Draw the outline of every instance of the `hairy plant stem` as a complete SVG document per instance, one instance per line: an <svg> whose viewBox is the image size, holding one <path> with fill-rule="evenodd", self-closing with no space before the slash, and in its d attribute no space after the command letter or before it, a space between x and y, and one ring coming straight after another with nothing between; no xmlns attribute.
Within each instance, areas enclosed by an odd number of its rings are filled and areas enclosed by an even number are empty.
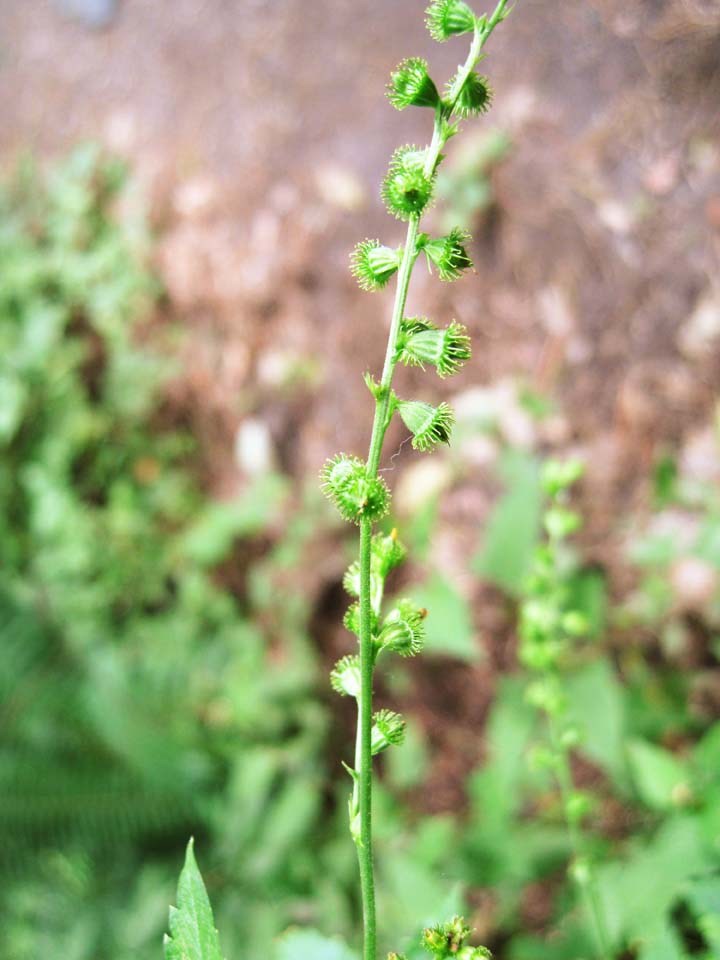
<svg viewBox="0 0 720 960"><path fill-rule="evenodd" d="M358 734L356 740L355 774L351 816L359 815L359 831L354 832L359 864L363 910L363 960L376 960L377 942L375 892L372 841L372 755L371 748L373 704L373 676L375 657L372 630L371 567L372 521L362 520L360 526L360 597L360 658L361 688L358 707ZM377 476L385 435L393 413L392 379L397 361L397 342L406 304L412 271L418 256L417 243L420 214L409 219L402 261L399 270L391 322L381 380L375 396L376 404L366 469L368 478ZM467 60L455 78L449 97L436 111L432 140L426 154L425 173L428 177L434 174L443 147L449 136L448 122L464 84L477 62L482 47L505 13L508 0L500 0L491 18L477 23Z"/></svg>

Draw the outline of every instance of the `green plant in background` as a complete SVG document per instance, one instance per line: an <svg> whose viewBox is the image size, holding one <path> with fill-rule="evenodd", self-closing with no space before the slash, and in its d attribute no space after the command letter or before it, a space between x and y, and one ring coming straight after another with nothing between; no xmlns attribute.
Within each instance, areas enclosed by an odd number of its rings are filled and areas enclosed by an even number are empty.
<svg viewBox="0 0 720 960"><path fill-rule="evenodd" d="M505 132L499 129L491 129L468 137L446 168L439 171L437 183L437 196L447 204L448 210L443 215L443 225L456 226L471 230L492 205L494 201L491 176L494 170L512 151L512 142Z"/></svg>
<svg viewBox="0 0 720 960"><path fill-rule="evenodd" d="M591 809L590 796L576 788L570 762L571 751L579 744L580 732L567 718L568 706L563 685L563 665L572 647L588 633L589 624L585 616L572 605L567 579L562 570L564 540L580 527L580 516L565 504L569 489L582 473L582 465L577 461L549 461L545 464L542 477L543 488L551 503L542 517L547 539L537 550L533 567L520 610L519 634L520 638L519 659L536 677L527 692L529 702L543 713L547 721L547 746L536 751L536 759L552 772L559 788L563 812L573 852L573 861L569 870L580 891L596 940L597 957L604 960L610 955L610 944L602 906L599 899L593 863L583 831L583 823Z"/></svg>
<svg viewBox="0 0 720 960"><path fill-rule="evenodd" d="M412 269L422 254L443 281L454 280L472 264L466 249L468 234L458 228L437 239L419 231L420 219L432 199L444 146L458 131L459 120L486 112L493 97L487 80L475 70L486 40L509 12L506 0L500 0L492 16L477 16L462 0L435 0L427 10L427 26L434 39L443 42L456 35L472 34L469 56L441 94L429 75L426 62L418 57L403 61L392 74L388 90L389 101L400 111L412 105L434 109L435 119L432 140L428 147L404 146L394 152L381 193L389 213L408 224L404 246L395 250L370 239L359 244L352 257L352 268L363 290L382 289L397 272L397 286L384 365L379 383L369 373L365 379L376 406L367 461L342 454L327 462L323 472L323 488L344 518L360 525L360 557L349 570L344 583L350 595L359 599L349 610L344 623L359 639L359 654L343 658L332 673L334 688L357 699L358 715L355 759L351 769L350 830L357 849L363 904L363 958L376 959L376 921L372 834L372 756L402 739L405 724L397 714L384 710L373 715L373 673L380 654L389 652L411 657L422 648L425 611L405 599L383 617L382 606L386 576L403 560L405 552L395 535L374 534L375 525L389 510L390 493L379 471L385 433L396 412L411 433L413 448L424 452L449 441L454 417L447 403L434 406L424 401L399 399L391 387L397 363L434 366L441 377L454 373L471 354L466 330L455 322L442 330L425 318L404 316Z"/></svg>
<svg viewBox="0 0 720 960"><path fill-rule="evenodd" d="M5 838L0 858L3 960L33 960L40 955L89 960L101 955L120 960L155 958L175 866L170 852L191 832L201 838L218 880L217 910L230 947L267 944L314 897L320 921L349 912L341 890L323 897L321 864L331 834L322 817L323 750L328 720L316 694L318 658L308 636L309 602L300 585L276 584L323 522L320 496L306 503L302 519L284 521L287 486L280 476L264 476L231 501L211 504L198 485L199 462L187 432L173 428L163 391L173 367L160 357L175 343L175 332L149 318L161 289L149 268L150 238L121 167L92 147L82 147L43 172L26 163L0 185L0 555L4 575L0 593L0 820ZM224 581L223 563L247 570L246 582L231 590ZM270 657L283 657L283 670L269 669Z"/></svg>

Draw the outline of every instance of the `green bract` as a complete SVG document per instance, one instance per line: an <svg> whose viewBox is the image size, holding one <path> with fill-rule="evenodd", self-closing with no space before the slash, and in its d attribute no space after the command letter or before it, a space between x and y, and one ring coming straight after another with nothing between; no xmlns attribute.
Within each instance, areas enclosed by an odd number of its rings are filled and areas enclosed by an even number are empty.
<svg viewBox="0 0 720 960"><path fill-rule="evenodd" d="M347 655L337 662L330 675L331 685L335 691L341 694L355 697L359 697L361 680L360 675L360 664L359 657L355 655Z"/></svg>
<svg viewBox="0 0 720 960"><path fill-rule="evenodd" d="M399 220L407 220L422 213L431 198L433 190L433 177L425 173L426 151L413 146L404 146L395 151L391 160L386 178L383 183L381 192L388 211Z"/></svg>
<svg viewBox="0 0 720 960"><path fill-rule="evenodd" d="M351 255L351 272L356 278L360 287L365 290L370 291L378 290L385 286L392 276L397 272L402 256L402 248L396 249L381 245L379 241L367 239L357 245Z"/></svg>
<svg viewBox="0 0 720 960"><path fill-rule="evenodd" d="M372 754L376 755L391 746L401 744L405 738L406 724L401 715L390 710L382 710L374 715L374 722L372 730Z"/></svg>
<svg viewBox="0 0 720 960"><path fill-rule="evenodd" d="M460 0L434 0L426 10L426 24L433 39L442 42L447 40L452 36L472 32L475 28L476 18L469 6Z"/></svg>
<svg viewBox="0 0 720 960"><path fill-rule="evenodd" d="M460 276L462 271L472 267L472 261L468 254L465 245L471 240L468 232L459 228L455 228L446 236L433 240L429 240L424 244L423 249L429 264L433 264L437 267L440 279L445 282L455 280Z"/></svg>
<svg viewBox="0 0 720 960"><path fill-rule="evenodd" d="M454 321L446 329L439 329L424 318L408 318L402 322L399 340L399 360L407 365L423 366L427 363L435 366L440 377L444 378L457 372L460 368L471 356L470 339L464 326Z"/></svg>
<svg viewBox="0 0 720 960"><path fill-rule="evenodd" d="M420 58L411 58L402 61L391 75L391 79L387 91L388 99L398 110L402 110L411 105L430 107L435 107L439 100L439 95L434 83L428 74L428 66L426 61Z"/></svg>
<svg viewBox="0 0 720 960"><path fill-rule="evenodd" d="M420 608L410 600L405 599L398 602L397 607L392 610L384 620L378 638L379 649L394 652L404 656L415 656L422 648L425 636L424 623L427 612L424 608Z"/></svg>
<svg viewBox="0 0 720 960"><path fill-rule="evenodd" d="M460 89L454 108L455 113L464 118L471 117L485 112L491 107L493 96L492 89L489 84L488 78L473 71L469 75Z"/></svg>
<svg viewBox="0 0 720 960"><path fill-rule="evenodd" d="M397 409L404 423L413 435L412 445L415 450L428 451L432 449L439 443L449 443L451 433L454 422L454 416L452 410L448 404L444 402L436 407L421 401L403 401L397 400Z"/></svg>

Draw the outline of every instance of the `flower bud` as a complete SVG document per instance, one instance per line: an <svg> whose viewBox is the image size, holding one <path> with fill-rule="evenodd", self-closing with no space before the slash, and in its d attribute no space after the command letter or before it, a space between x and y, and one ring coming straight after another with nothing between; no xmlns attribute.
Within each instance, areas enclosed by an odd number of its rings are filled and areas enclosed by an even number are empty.
<svg viewBox="0 0 720 960"><path fill-rule="evenodd" d="M580 791L574 791L567 799L565 806L565 814L569 822L576 824L582 821L590 812L592 808L592 798L586 792Z"/></svg>
<svg viewBox="0 0 720 960"><path fill-rule="evenodd" d="M564 728L560 735L560 742L565 750L572 750L581 745L585 739L580 728L576 725L572 724Z"/></svg>
<svg viewBox="0 0 720 960"><path fill-rule="evenodd" d="M359 597L360 593L360 567L358 561L353 561L346 571L343 577L343 586L347 593L351 596Z"/></svg>
<svg viewBox="0 0 720 960"><path fill-rule="evenodd" d="M429 264L433 264L437 267L440 279L445 282L452 281L458 278L462 271L472 267L472 261L468 254L465 245L470 241L470 234L466 231L456 227L446 236L433 240L429 240L424 243L423 248Z"/></svg>
<svg viewBox="0 0 720 960"><path fill-rule="evenodd" d="M543 488L547 495L554 498L572 486L584 474L584 465L581 461L574 459L563 461L552 459L544 463L541 480Z"/></svg>
<svg viewBox="0 0 720 960"><path fill-rule="evenodd" d="M390 710L381 710L374 715L374 722L371 735L371 751L373 756L383 751L392 745L398 745L402 743L405 737L406 723L402 716Z"/></svg>
<svg viewBox="0 0 720 960"><path fill-rule="evenodd" d="M420 401L397 401L397 408L402 420L413 435L412 445L414 449L422 451L429 451L438 443L449 443L454 417L452 410L448 404L444 402L437 407Z"/></svg>
<svg viewBox="0 0 720 960"><path fill-rule="evenodd" d="M476 19L471 9L461 0L433 0L426 12L426 25L432 37L439 42L444 42L452 36L471 32L475 29Z"/></svg>
<svg viewBox="0 0 720 960"><path fill-rule="evenodd" d="M324 494L333 502L344 519L358 523L363 519L378 520L387 513L389 507L390 493L384 480L378 477L368 478L364 462L355 457L340 454L326 462L321 475L321 483Z"/></svg>
<svg viewBox="0 0 720 960"><path fill-rule="evenodd" d="M383 623L378 639L378 645L381 650L389 650L404 656L412 656L417 654L423 646L425 636L424 623L427 612L424 608L417 607L411 600L405 599L399 601L397 606L388 614Z"/></svg>
<svg viewBox="0 0 720 960"><path fill-rule="evenodd" d="M397 531L393 528L389 536L378 534L373 537L371 549L371 561L373 568L377 570L378 575L384 579L389 572L404 561L408 551L398 538Z"/></svg>
<svg viewBox="0 0 720 960"><path fill-rule="evenodd" d="M562 628L565 633L572 637L581 637L587 635L590 629L590 624L587 617L579 611L572 610L565 613L562 618L561 623Z"/></svg>
<svg viewBox="0 0 720 960"><path fill-rule="evenodd" d="M345 627L357 636L360 637L360 610L359 603L356 602L351 605L346 612L343 621ZM371 610L371 631L374 635L377 631L377 616Z"/></svg>
<svg viewBox="0 0 720 960"><path fill-rule="evenodd" d="M488 948L481 946L472 947L468 945L461 948L456 955L457 960L492 960L492 953Z"/></svg>
<svg viewBox="0 0 720 960"><path fill-rule="evenodd" d="M422 940L422 945L432 953L439 957L444 957L447 950L447 938L441 925L437 925L431 928L427 928L423 931Z"/></svg>
<svg viewBox="0 0 720 960"><path fill-rule="evenodd" d="M389 212L399 220L408 220L413 216L420 215L431 199L433 188L433 178L425 174L424 170L426 151L413 146L405 146L395 151L390 163L388 173L382 185L382 197Z"/></svg>
<svg viewBox="0 0 720 960"><path fill-rule="evenodd" d="M582 522L580 515L574 511L558 506L554 506L547 511L543 519L545 528L549 536L554 539L563 539L578 530Z"/></svg>
<svg viewBox="0 0 720 960"><path fill-rule="evenodd" d="M406 318L401 323L398 345L398 359L407 365L424 367L425 363L433 364L441 378L454 374L471 355L470 339L464 326L454 321L446 329L439 329L425 318Z"/></svg>
<svg viewBox="0 0 720 960"><path fill-rule="evenodd" d="M456 956L463 947L465 941L472 931L462 917L456 916L449 921L423 930L422 942L423 946L436 956L440 960L447 957ZM480 952L479 957L488 956ZM468 948L472 950L485 948Z"/></svg>
<svg viewBox="0 0 720 960"><path fill-rule="evenodd" d="M527 702L551 716L556 717L560 716L566 708L567 704L566 698L555 678L546 677L530 684L525 695Z"/></svg>
<svg viewBox="0 0 720 960"><path fill-rule="evenodd" d="M402 61L391 75L391 79L387 89L388 99L398 110L402 110L411 105L430 107L435 107L439 101L439 95L435 85L428 73L428 66L426 60L419 58L410 58Z"/></svg>
<svg viewBox="0 0 720 960"><path fill-rule="evenodd" d="M331 685L336 692L357 698L360 694L361 684L360 663L358 655L347 655L337 662L330 675Z"/></svg>
<svg viewBox="0 0 720 960"><path fill-rule="evenodd" d="M375 291L383 288L399 268L402 257L402 248L394 249L380 244L378 240L366 239L356 245L350 257L351 271L361 288L368 291Z"/></svg>
<svg viewBox="0 0 720 960"><path fill-rule="evenodd" d="M488 78L472 71L465 80L457 96L454 108L455 113L465 119L485 112L491 107L493 96L492 89L489 84Z"/></svg>

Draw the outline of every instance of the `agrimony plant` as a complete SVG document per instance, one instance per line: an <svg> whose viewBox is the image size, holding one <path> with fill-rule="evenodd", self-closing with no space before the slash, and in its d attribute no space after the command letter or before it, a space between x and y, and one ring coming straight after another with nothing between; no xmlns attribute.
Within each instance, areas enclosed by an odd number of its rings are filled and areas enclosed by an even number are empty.
<svg viewBox="0 0 720 960"><path fill-rule="evenodd" d="M571 763L571 751L581 744L582 732L568 720L568 705L563 686L563 675L571 651L590 631L585 615L573 608L564 567L567 538L581 527L581 516L567 505L570 488L582 476L583 466L579 461L548 460L544 465L542 483L548 502L543 518L545 538L537 549L520 610L520 636L519 659L534 676L527 692L527 699L545 716L547 733L545 746L536 748L534 758L537 765L550 771L557 783L573 856L569 872L579 891L595 940L597 960L607 960L611 955L609 936L598 892L593 860L589 853L585 822L592 809L592 796L576 788Z"/></svg>
<svg viewBox="0 0 720 960"><path fill-rule="evenodd" d="M394 530L390 535L375 532L375 526L389 511L390 492L379 470L385 434L396 412L411 434L414 449L427 452L450 440L454 417L449 404L400 399L391 387L396 365L433 366L442 378L455 373L470 356L470 342L464 327L455 321L443 329L425 318L404 316L412 270L421 256L442 281L454 281L472 265L467 248L469 236L459 228L437 238L419 230L420 220L433 199L436 177L446 142L458 132L459 120L485 113L493 98L488 79L476 71L483 46L497 25L509 15L507 0L501 0L491 15L478 15L462 0L433 0L427 11L427 26L432 37L441 43L464 33L472 39L466 60L440 93L423 58L406 59L392 72L387 92L390 102L400 111L412 106L434 110L433 136L428 146L404 145L394 152L380 193L390 214L408 225L404 245L396 249L369 238L358 244L351 256L351 269L363 290L381 290L397 274L391 325L380 381L367 374L365 380L376 406L367 460L341 453L326 463L321 476L324 491L345 520L360 525L359 557L346 573L344 584L354 601L345 616L345 626L359 638L359 652L342 658L331 673L334 690L357 699L358 711L354 764L347 767L353 783L349 804L350 831L357 848L363 905L363 959L376 960L376 917L372 843L372 757L402 740L405 724L399 715L386 709L373 714L373 673L381 655L413 656L422 649L426 611L403 599L388 612L382 612L386 577L406 556ZM439 957L455 954L468 958L486 956L482 948L464 946L469 931L459 917L442 927L425 933L425 945Z"/></svg>

